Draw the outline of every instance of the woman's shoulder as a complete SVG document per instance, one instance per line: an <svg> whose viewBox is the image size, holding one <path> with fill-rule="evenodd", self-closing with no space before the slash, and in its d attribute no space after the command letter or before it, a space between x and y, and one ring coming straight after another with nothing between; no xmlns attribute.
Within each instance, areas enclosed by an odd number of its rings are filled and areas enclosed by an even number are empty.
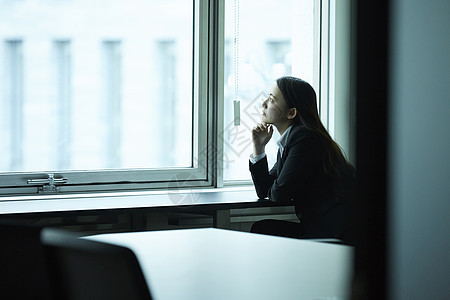
<svg viewBox="0 0 450 300"><path fill-rule="evenodd" d="M294 124L289 135L289 140L294 143L300 141L304 140L315 141L320 141L320 136L315 132L313 130L302 125L296 125Z"/></svg>
<svg viewBox="0 0 450 300"><path fill-rule="evenodd" d="M319 157L323 150L323 143L319 135L312 130L304 126L298 125L293 125L293 126L289 135L286 147L293 149L293 148L297 148L302 151L305 151L313 153Z"/></svg>

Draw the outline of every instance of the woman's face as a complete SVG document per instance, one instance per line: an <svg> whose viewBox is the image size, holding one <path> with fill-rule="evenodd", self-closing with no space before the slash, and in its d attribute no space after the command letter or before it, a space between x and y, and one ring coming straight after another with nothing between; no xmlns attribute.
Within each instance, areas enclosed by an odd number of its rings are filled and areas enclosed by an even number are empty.
<svg viewBox="0 0 450 300"><path fill-rule="evenodd" d="M280 90L275 83L270 90L267 98L262 104L262 115L261 119L263 123L269 124L273 124L275 125L291 121L288 117L289 109L282 94Z"/></svg>

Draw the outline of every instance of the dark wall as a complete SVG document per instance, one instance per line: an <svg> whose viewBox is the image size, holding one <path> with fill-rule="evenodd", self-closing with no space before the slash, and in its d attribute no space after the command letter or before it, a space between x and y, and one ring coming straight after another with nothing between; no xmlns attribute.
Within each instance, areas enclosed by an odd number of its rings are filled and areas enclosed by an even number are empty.
<svg viewBox="0 0 450 300"><path fill-rule="evenodd" d="M359 227L355 259L356 276L353 291L354 299L450 299L450 221L450 33L450 0L403 0L357 1L353 3L355 22L355 63L354 76L357 122L356 137L358 197L355 203L356 221Z"/></svg>
<svg viewBox="0 0 450 300"><path fill-rule="evenodd" d="M388 67L389 25L389 8L387 0L378 1L353 1L353 11L354 53L356 54L353 78L355 89L356 125L356 159L357 181L357 196L354 204L355 214L353 219L358 229L355 256L355 269L356 273L353 291L353 299L385 299L386 293L386 243L387 239L386 216L387 194L387 141Z"/></svg>

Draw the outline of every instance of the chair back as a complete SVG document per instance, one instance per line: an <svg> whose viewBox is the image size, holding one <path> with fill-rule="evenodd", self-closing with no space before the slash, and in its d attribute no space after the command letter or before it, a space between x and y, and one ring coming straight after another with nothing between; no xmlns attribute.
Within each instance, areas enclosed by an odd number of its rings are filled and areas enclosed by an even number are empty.
<svg viewBox="0 0 450 300"><path fill-rule="evenodd" d="M129 248L85 239L52 229L46 229L42 235L42 240L46 250L51 285L55 298L79 300L90 299L151 299L150 293L138 261L135 255Z"/></svg>

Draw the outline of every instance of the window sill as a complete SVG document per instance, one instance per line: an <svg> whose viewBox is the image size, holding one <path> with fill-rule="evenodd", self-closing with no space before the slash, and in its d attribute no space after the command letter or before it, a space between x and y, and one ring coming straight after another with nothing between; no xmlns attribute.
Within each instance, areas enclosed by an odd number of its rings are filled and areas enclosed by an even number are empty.
<svg viewBox="0 0 450 300"><path fill-rule="evenodd" d="M141 209L178 207L207 206L215 205L217 206L256 205L258 200L253 186L242 186L238 187L232 187L201 189L175 190L165 190L138 192L126 192L104 193L61 195L60 194L50 195L16 196L0 197L0 215L23 214L81 211L90 211L124 209Z"/></svg>

